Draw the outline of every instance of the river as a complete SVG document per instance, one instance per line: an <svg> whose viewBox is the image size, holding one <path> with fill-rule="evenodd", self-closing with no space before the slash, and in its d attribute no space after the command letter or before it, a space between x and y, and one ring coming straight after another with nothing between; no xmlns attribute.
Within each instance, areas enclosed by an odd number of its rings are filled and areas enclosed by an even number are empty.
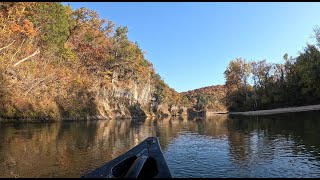
<svg viewBox="0 0 320 180"><path fill-rule="evenodd" d="M320 177L320 111L293 113L263 116L216 115L204 118L185 119L187 118L145 119L100 120L96 121L64 122L44 123L0 123L0 177L79 177L89 171L120 155L141 142L150 135L159 137L161 147L173 177L283 177Z"/></svg>

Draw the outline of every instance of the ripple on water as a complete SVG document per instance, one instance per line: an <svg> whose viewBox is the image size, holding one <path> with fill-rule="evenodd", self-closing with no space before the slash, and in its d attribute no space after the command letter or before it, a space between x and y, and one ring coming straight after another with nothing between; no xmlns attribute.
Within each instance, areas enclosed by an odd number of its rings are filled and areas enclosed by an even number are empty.
<svg viewBox="0 0 320 180"><path fill-rule="evenodd" d="M14 125L10 124L0 125L0 177L78 177L98 167L125 152L149 136L158 136L165 157L173 177L216 177L231 178L238 177L242 178L253 177L320 177L320 130L320 118L319 114L298 117L296 115L288 117L282 116L275 116L271 119L267 116L260 117L253 120L247 117L230 119L232 117L222 116L195 121L180 121L176 119L160 119L140 121L126 120L117 120L97 121L88 123L79 122L69 123L65 122L48 124L26 124Z"/></svg>
<svg viewBox="0 0 320 180"><path fill-rule="evenodd" d="M172 173L174 177L313 177L320 175L319 169L310 174L311 170L319 167L319 161L314 162L316 158L310 158L308 153L300 152L294 152L293 148L295 144L290 140L281 136L274 137L269 142L265 143L259 139L253 150L252 144L234 146L232 152L228 138L213 138L209 136L201 135L194 133L190 133L184 132L172 140L165 151L164 154ZM304 146L297 146L298 149L305 149Z"/></svg>

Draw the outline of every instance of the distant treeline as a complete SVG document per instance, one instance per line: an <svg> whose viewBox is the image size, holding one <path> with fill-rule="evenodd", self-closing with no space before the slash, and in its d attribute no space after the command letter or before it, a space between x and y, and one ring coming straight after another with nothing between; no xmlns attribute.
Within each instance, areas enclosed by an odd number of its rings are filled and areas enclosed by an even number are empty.
<svg viewBox="0 0 320 180"><path fill-rule="evenodd" d="M296 57L289 57L287 53L283 57L283 63L269 63L265 60L246 61L244 58L238 58L231 61L224 73L226 81L225 85L227 90L225 101L227 106L230 111L242 111L268 109L293 106L307 105L320 103L320 53L319 49L320 43L320 32L319 28L314 30L317 41L317 45L307 44L303 51Z"/></svg>
<svg viewBox="0 0 320 180"><path fill-rule="evenodd" d="M226 107L224 102L226 94L226 89L224 85L212 85L214 86L209 86L196 89L181 93L182 95L182 101L186 107L190 107L197 111L207 110L212 111L226 111Z"/></svg>

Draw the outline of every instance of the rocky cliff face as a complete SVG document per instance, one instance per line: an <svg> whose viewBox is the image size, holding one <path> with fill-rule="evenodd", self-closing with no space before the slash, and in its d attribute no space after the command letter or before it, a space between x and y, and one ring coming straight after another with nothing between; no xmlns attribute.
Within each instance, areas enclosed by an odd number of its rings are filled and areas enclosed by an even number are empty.
<svg viewBox="0 0 320 180"><path fill-rule="evenodd" d="M0 117L15 119L57 119L66 120L89 119L133 118L140 117L158 116L163 117L186 115L186 108L180 105L178 100L174 99L176 94L165 85L159 87L159 80L155 78L153 71L149 71L143 76L123 67L111 69L112 73L107 82L96 73L82 77L77 75L75 79L71 78L67 80L61 78L54 81L44 81L38 84L30 83L29 87L25 87L18 85L27 82L25 77L17 70L5 71L1 74L3 87L7 90L4 97L7 97L7 102L2 101L0 109L4 109L0 113ZM52 76L58 77L58 72ZM21 78L15 78L21 75Z"/></svg>
<svg viewBox="0 0 320 180"><path fill-rule="evenodd" d="M57 119L66 120L89 119L135 118L140 117L160 116L162 117L186 115L186 109L178 104L174 104L161 101L157 98L157 82L151 72L147 75L143 77L139 76L134 76L134 73L124 71L122 67L117 69L112 69L112 74L108 83L103 83L103 79L91 77L91 81L87 82L86 86L79 87L78 83L71 80L67 83L63 81L59 81L45 82L34 90L29 92L28 96L23 96L23 92L16 88L10 91L12 95L6 94L10 101L4 103L0 108L6 108L5 105L11 105L10 108L4 109L3 113L0 117L16 119ZM12 85L25 81L14 79L20 72L12 70L10 74L1 73L3 77L7 77L2 81L6 83L4 87L15 87ZM43 89L49 85L54 86L51 90ZM38 101L29 101L29 99L38 97ZM43 105L44 108L40 109L38 105ZM37 107L32 109L28 107ZM13 83L12 79L16 80ZM78 84L73 86L73 83ZM11 110L10 113L7 109Z"/></svg>
<svg viewBox="0 0 320 180"><path fill-rule="evenodd" d="M128 27L117 26L110 20L100 18L98 13L87 8L73 9L60 3L52 2L29 3L25 2L0 3L0 17L1 21L0 40L0 117L13 120L32 119L51 120L105 118L127 118L147 116L155 116L159 114L170 115L179 112L176 106L181 104L180 94L168 86L155 71L152 64L144 56L144 52L137 42L132 42L128 37ZM51 22L47 19L55 19Z"/></svg>
<svg viewBox="0 0 320 180"><path fill-rule="evenodd" d="M186 115L186 108L177 105L173 105L170 107L167 103L157 102L155 96L155 83L150 75L142 80L138 78L128 78L127 75L117 71L114 71L111 82L111 87L102 87L96 92L95 103L96 103L98 112L97 117L102 118L133 118L137 117L160 116L173 116Z"/></svg>
<svg viewBox="0 0 320 180"><path fill-rule="evenodd" d="M105 118L129 118L134 117L149 116L153 114L150 111L150 103L152 96L150 78L148 82L142 83L137 82L133 80L128 80L124 86L124 82L119 82L113 79L111 88L101 87L96 93L96 99L97 107L99 115Z"/></svg>

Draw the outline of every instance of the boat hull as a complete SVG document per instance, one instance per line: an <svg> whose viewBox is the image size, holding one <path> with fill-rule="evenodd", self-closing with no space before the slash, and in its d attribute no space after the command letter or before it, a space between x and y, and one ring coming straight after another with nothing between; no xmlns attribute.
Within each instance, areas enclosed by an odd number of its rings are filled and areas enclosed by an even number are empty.
<svg viewBox="0 0 320 180"><path fill-rule="evenodd" d="M149 137L138 145L134 147L127 152L112 160L100 167L81 177L83 178L172 178L171 174L167 164L163 156L159 141L157 137Z"/></svg>

